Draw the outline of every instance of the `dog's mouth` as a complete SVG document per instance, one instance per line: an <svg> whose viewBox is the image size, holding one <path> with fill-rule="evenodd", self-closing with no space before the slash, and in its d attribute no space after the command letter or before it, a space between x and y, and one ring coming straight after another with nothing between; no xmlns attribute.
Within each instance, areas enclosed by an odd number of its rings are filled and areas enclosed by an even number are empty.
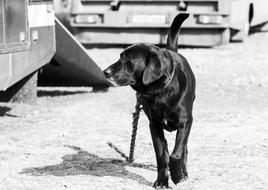
<svg viewBox="0 0 268 190"><path fill-rule="evenodd" d="M107 80L112 87L117 87L130 85L134 85L135 83L135 81L134 80L124 81L125 80L119 81L115 80L112 76L111 78L107 78Z"/></svg>
<svg viewBox="0 0 268 190"><path fill-rule="evenodd" d="M113 87L118 87L119 86L113 78L107 78L107 80L110 86Z"/></svg>

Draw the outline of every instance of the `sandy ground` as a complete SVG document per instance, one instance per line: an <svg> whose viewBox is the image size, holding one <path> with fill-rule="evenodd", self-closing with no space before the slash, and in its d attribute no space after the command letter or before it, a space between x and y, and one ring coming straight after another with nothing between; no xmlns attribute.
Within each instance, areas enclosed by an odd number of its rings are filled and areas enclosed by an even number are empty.
<svg viewBox="0 0 268 190"><path fill-rule="evenodd" d="M0 190L66 190L145 189L151 189L156 176L156 164L148 127L148 122L143 112L140 119L135 152L135 160L133 164L127 164L121 156L106 144L110 142L128 155L131 130L131 114L134 109L135 101L135 93L130 87L112 88L106 93L93 93L91 88L76 88L40 87L38 91L38 102L36 106L0 103ZM179 49L180 53L187 57L197 78L197 97L194 107L194 122L189 141L189 159L188 163L189 179L175 186L170 180L171 189L192 190L228 190L267 189L268 185L268 79L268 33L258 33L253 35L244 43L235 43L211 49ZM118 57L122 49L89 49L90 56L103 68L114 62ZM172 150L175 133L166 133L170 149Z"/></svg>

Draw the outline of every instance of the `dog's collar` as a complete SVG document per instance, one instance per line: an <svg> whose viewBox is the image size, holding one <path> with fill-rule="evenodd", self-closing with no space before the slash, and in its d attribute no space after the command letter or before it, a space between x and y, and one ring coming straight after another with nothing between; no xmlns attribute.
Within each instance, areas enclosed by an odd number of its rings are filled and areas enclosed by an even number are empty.
<svg viewBox="0 0 268 190"><path fill-rule="evenodd" d="M161 88L164 88L168 87L168 86L171 82L174 77L175 73L175 65L172 61L172 71L170 77L166 80L165 84L166 83L164 87ZM144 92L139 92L142 97L147 97L156 96L156 95L160 94L160 92L156 93Z"/></svg>
<svg viewBox="0 0 268 190"><path fill-rule="evenodd" d="M164 87L165 88L170 84L175 74L175 65L173 61L172 62L172 72L170 77L168 78ZM172 59L171 58L171 60L172 60Z"/></svg>
<svg viewBox="0 0 268 190"><path fill-rule="evenodd" d="M175 73L175 65L176 64L172 63L172 67L173 67L172 69L171 76L167 79L165 83L166 83L164 87L161 88L164 88L168 87L168 86L171 82L174 77ZM143 97L148 97L155 96L161 93L159 92L157 93L143 92L139 94Z"/></svg>

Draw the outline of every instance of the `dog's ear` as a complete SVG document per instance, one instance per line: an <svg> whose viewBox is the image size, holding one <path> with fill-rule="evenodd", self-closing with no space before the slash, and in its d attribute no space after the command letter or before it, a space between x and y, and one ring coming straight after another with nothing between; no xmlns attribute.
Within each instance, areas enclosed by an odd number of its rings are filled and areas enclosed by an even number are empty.
<svg viewBox="0 0 268 190"><path fill-rule="evenodd" d="M163 65L159 54L158 53L153 51L154 52L151 52L147 55L146 62L147 65L143 73L143 77L142 80L144 85L148 85L155 81L161 77L163 73L162 71L163 69Z"/></svg>

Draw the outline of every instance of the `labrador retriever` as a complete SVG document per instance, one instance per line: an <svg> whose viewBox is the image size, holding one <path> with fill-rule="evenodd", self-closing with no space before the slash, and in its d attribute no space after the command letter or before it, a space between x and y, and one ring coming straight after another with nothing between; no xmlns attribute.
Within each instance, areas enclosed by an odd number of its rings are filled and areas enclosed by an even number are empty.
<svg viewBox="0 0 268 190"><path fill-rule="evenodd" d="M146 43L137 43L125 49L120 55L120 59L115 63L103 71L109 83L115 86L124 86L129 85L141 95L141 100L143 109L149 120L150 130L156 157L158 175L154 185L155 188L159 188L168 187L168 181L169 177L168 170L169 169L172 181L176 184L188 177L187 169L186 165L188 152L187 147L187 143L193 119L192 112L195 95L195 77L186 59L181 55L177 53L178 39L178 34L183 21L188 18L189 14L183 13L179 13L174 19L168 32L167 45L164 50L152 44ZM164 134L164 129L170 132L177 131L174 149L169 157L168 146Z"/></svg>

